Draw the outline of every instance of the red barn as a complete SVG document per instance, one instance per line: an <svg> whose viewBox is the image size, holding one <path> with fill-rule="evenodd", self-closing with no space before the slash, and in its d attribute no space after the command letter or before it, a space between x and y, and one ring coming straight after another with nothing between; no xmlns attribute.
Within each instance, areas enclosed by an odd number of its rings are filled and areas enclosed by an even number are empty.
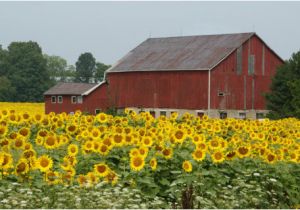
<svg viewBox="0 0 300 210"><path fill-rule="evenodd" d="M102 88L103 83L96 84L78 83L59 83L48 90L44 93L45 103L45 109L46 113L52 112L59 113L63 112L70 113L77 111L75 110L80 110L84 112L92 113L96 113L100 112L102 107L107 107L106 100L106 88L104 87Z"/></svg>
<svg viewBox="0 0 300 210"><path fill-rule="evenodd" d="M102 110L112 107L123 109L127 107L137 111L149 111L154 115L168 115L172 112L176 111L180 113L189 112L198 115L207 114L211 117L260 118L266 113L264 93L268 92L272 77L275 73L277 67L285 62L255 33L240 33L238 34L229 34L160 38L149 38L130 52L106 72L106 81L92 90L90 102L86 100L86 106L78 107L94 113L95 106ZM62 110L52 108L48 109L46 104L46 112L53 111L71 111L69 106ZM98 104L93 106L87 104L92 103Z"/></svg>

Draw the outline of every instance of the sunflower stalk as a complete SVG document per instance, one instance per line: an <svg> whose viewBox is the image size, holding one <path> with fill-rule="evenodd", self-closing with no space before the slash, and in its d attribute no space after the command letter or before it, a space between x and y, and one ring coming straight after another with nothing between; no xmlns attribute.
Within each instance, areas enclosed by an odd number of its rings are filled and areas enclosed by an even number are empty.
<svg viewBox="0 0 300 210"><path fill-rule="evenodd" d="M181 201L182 203L182 208L185 209L193 209L193 186L191 183L190 185L186 185L188 186L182 191L182 197Z"/></svg>

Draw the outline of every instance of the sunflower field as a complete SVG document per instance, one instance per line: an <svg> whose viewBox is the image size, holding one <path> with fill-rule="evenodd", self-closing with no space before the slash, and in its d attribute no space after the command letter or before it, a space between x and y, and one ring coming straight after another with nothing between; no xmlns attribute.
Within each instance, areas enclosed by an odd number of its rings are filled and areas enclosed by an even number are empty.
<svg viewBox="0 0 300 210"><path fill-rule="evenodd" d="M181 116L174 112L170 117L161 116L155 119L148 112L136 113L127 109L121 114L117 116L101 113L95 116L85 115L78 110L72 115L51 113L47 115L43 114L43 104L29 104L27 109L22 105L0 103L0 208L296 208L300 206L300 121L294 118L272 121L267 119L263 120L211 119L206 116L199 118L187 113Z"/></svg>

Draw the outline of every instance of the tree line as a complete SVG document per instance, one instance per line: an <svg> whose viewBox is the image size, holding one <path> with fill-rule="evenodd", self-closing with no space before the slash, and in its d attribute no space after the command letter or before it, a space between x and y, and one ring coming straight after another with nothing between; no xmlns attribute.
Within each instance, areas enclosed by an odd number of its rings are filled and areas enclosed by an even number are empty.
<svg viewBox="0 0 300 210"><path fill-rule="evenodd" d="M92 53L86 52L80 55L75 65L69 65L65 59L59 56L43 54L42 49L37 42L30 41L28 42L13 42L4 50L0 44L0 101L15 102L43 102L43 93L58 82L79 82L96 83L103 80L104 72L111 66L100 62L97 62Z"/></svg>

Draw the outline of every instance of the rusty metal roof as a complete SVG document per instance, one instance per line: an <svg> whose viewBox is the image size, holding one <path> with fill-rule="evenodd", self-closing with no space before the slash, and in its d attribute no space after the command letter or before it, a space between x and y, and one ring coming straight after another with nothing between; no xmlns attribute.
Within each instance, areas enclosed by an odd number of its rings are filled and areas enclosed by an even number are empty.
<svg viewBox="0 0 300 210"><path fill-rule="evenodd" d="M57 84L45 92L44 95L83 95L90 90L94 89L97 86L99 86L99 84L80 83L79 83L59 83Z"/></svg>
<svg viewBox="0 0 300 210"><path fill-rule="evenodd" d="M116 64L107 71L109 72L145 71L185 70L206 70L210 69L216 65L256 33L239 33L237 34L205 35L197 36L172 37L162 38L149 38L131 51Z"/></svg>

